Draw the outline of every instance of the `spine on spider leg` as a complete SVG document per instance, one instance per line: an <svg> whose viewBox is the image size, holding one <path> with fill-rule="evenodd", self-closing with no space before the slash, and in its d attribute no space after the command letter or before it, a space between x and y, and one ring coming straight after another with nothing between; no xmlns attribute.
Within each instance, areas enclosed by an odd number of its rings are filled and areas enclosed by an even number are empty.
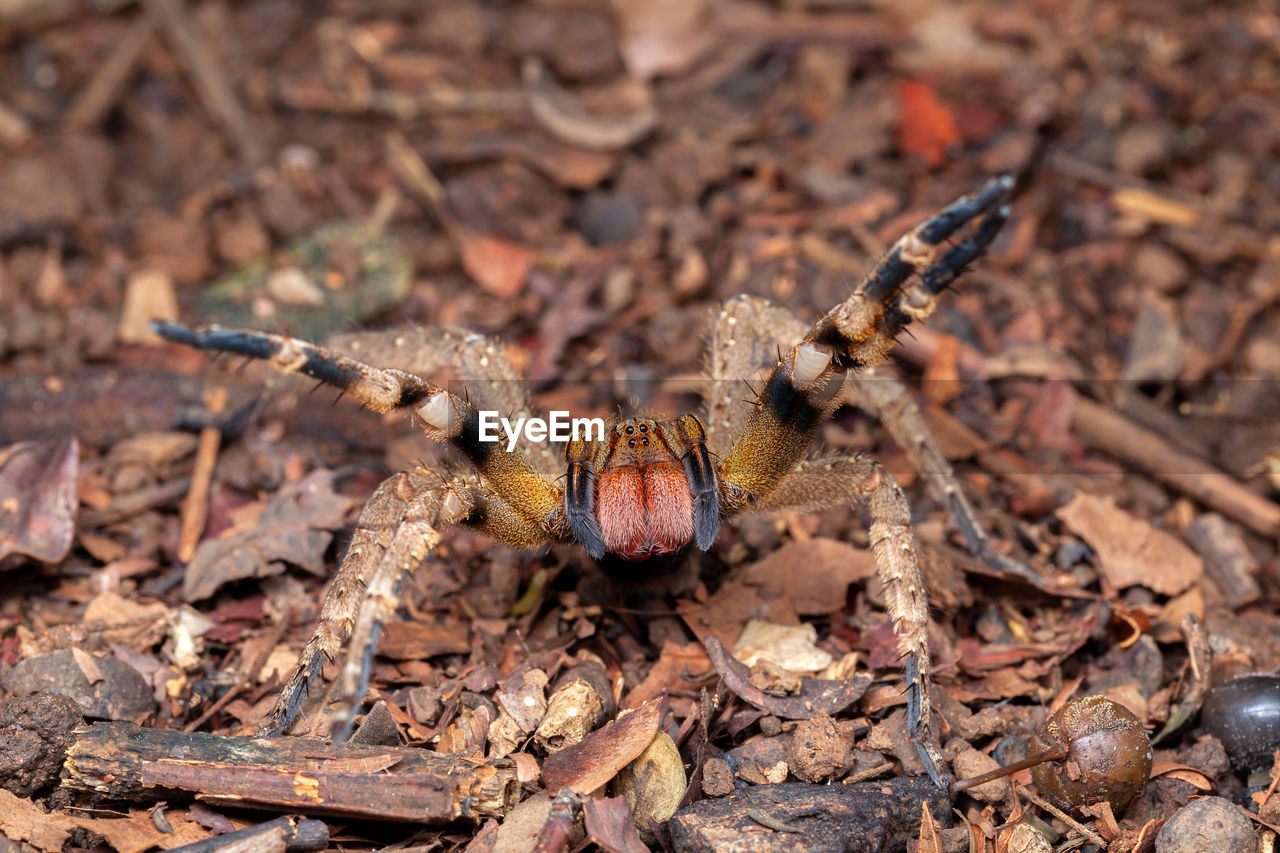
<svg viewBox="0 0 1280 853"><path fill-rule="evenodd" d="M152 329L164 339L203 350L232 353L266 361L281 373L300 373L337 388L377 413L415 405L437 390L431 383L403 371L377 368L299 339L250 330L208 326L187 327L153 320Z"/></svg>
<svg viewBox="0 0 1280 853"><path fill-rule="evenodd" d="M834 347L839 366L856 370L883 362L895 338L910 321L924 319L935 309L937 294L955 279L966 265L982 254L1006 221L1009 211L1002 204L1013 187L1012 177L1006 176L991 180L980 192L961 198L899 239L854 293L817 322L805 340ZM968 223L982 216L971 238L943 252L940 245Z"/></svg>

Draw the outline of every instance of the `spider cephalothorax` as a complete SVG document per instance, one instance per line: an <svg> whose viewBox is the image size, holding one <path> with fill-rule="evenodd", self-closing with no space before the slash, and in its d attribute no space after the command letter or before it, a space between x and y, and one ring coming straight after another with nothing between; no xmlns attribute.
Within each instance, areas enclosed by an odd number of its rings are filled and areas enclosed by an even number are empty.
<svg viewBox="0 0 1280 853"><path fill-rule="evenodd" d="M485 440L481 411L529 413L529 399L516 371L497 345L485 337L444 326L345 338L324 349L299 340L243 330L155 324L161 335L175 342L269 359L280 371L301 373L333 385L376 412L408 407L428 436L459 451L475 473L444 476L421 465L394 475L379 486L362 511L350 546L324 600L320 622L263 729L279 733L293 721L311 680L350 636L356 648L341 672L337 690L351 712L363 696L375 628L393 612L400 576L419 565L438 541L440 524L463 525L520 548L576 540L596 559L612 554L632 561L668 555L688 546L709 549L722 522L746 510L816 509L843 501L865 502L872 517L870 540L906 670L909 732L930 775L941 785L948 778L930 726L928 612L906 498L887 471L865 456L808 457L816 433L835 407L848 398L880 415L923 472L933 476L976 555L1005 568L1012 564L992 550L914 405L895 382L860 383L910 322L929 316L940 293L990 244L1009 215L1004 205L1013 181L1005 176L954 203L901 238L849 297L808 328L783 309L744 295L725 302L713 327L703 418L688 413L673 420L639 417L614 420L600 436L574 438L561 459L544 447L520 449L505 434ZM462 397L421 377L452 364L471 393ZM756 397L742 404L744 385L767 360L773 365ZM949 245L945 241L973 221L968 239ZM397 368L370 366L376 359Z"/></svg>
<svg viewBox="0 0 1280 853"><path fill-rule="evenodd" d="M693 541L705 551L713 542L721 518L715 472L706 448L704 427L695 415L685 415L672 422L641 417L623 418L611 424L602 440L590 441L583 439L571 441L566 452L567 475L565 506L574 538L597 560L610 552L631 561L674 553Z"/></svg>

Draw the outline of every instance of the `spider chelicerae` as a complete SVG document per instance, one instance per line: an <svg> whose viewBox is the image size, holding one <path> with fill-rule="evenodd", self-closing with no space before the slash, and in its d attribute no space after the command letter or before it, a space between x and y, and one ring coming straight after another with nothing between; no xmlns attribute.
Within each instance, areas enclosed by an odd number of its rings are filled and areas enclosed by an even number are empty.
<svg viewBox="0 0 1280 853"><path fill-rule="evenodd" d="M843 501L866 502L871 516L870 541L905 669L909 735L933 781L945 786L949 778L930 724L930 661L927 636L928 609L907 502L899 486L879 463L861 454L809 458L809 449L824 419L847 398L877 414L940 491L975 554L998 567L1012 564L992 550L946 463L901 384L885 379L866 383L906 325L931 314L941 293L993 240L1007 219L1012 177L1002 176L950 205L900 238L849 297L808 328L784 309L745 295L726 301L713 325L702 416L615 418L600 436L571 439L561 459L546 444L530 450L481 439L481 410L527 415L531 404L517 371L493 340L454 327L440 326L368 335L328 348L259 331L155 323L155 331L170 341L267 360L283 373L301 373L334 386L376 413L405 408L429 437L458 451L473 471L445 474L421 464L387 478L368 500L322 606L320 621L261 730L275 735L289 728L316 674L350 639L353 647L335 685L347 708L346 727L362 698L379 627L396 609L400 578L425 560L445 523L467 527L522 549L556 541L577 541L596 560L612 554L633 562L712 546L720 524L744 511L821 508ZM465 398L418 376L452 364L469 388ZM768 358L775 365L754 399L743 400L743 383ZM358 359L390 350L417 370L379 368Z"/></svg>

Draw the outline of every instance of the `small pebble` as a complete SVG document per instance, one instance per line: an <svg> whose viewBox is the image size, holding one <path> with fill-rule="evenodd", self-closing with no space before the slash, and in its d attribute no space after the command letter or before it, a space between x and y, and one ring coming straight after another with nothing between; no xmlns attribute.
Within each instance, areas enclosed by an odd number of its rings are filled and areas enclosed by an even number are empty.
<svg viewBox="0 0 1280 853"><path fill-rule="evenodd" d="M1155 845L1157 853L1202 853L1207 850L1216 853L1255 853L1257 842L1252 823L1236 806L1221 797L1202 797L1192 801L1168 819L1157 836Z"/></svg>

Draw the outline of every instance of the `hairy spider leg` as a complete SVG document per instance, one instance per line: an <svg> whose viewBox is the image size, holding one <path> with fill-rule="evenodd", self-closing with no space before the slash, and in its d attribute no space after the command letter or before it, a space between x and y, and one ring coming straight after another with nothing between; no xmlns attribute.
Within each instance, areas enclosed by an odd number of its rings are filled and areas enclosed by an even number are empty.
<svg viewBox="0 0 1280 853"><path fill-rule="evenodd" d="M336 736L345 736L367 681L369 657L380 625L395 609L402 574L417 567L438 542L438 525L445 523L465 525L520 548L530 548L553 538L563 538L560 488L533 469L520 453L506 452L504 442L479 442L477 413L469 402L402 370L380 369L300 340L263 333L212 326L192 328L157 322L152 327L165 338L199 348L237 353L270 361L280 372L305 374L335 386L379 413L402 407L415 407L421 427L432 437L462 452L486 481L457 477L446 480L421 466L392 476L381 484L362 510L352 541L326 593L318 625L260 730L266 734L280 734L294 721L310 685L326 660L334 660L349 637L356 641L335 687L341 701Z"/></svg>
<svg viewBox="0 0 1280 853"><path fill-rule="evenodd" d="M990 181L980 192L961 198L902 237L846 300L833 308L777 363L735 443L719 467L723 504L731 514L758 506L803 459L819 424L833 410L846 370L870 367L885 360L895 337L910 320L926 317L937 303L930 286L944 287L993 240L1008 214L1001 204L1012 188L1012 179L1007 176ZM856 493L867 502L872 516L871 542L905 666L909 701L909 733L932 780L944 787L950 782L930 720L930 666L927 637L928 607L907 505L899 487L885 469L874 465ZM972 239L938 255L940 244L980 216Z"/></svg>

